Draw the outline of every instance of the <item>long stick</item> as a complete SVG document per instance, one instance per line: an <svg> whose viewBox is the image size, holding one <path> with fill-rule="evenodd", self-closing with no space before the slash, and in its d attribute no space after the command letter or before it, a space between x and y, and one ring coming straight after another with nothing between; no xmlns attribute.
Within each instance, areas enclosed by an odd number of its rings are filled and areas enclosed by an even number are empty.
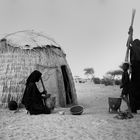
<svg viewBox="0 0 140 140"><path fill-rule="evenodd" d="M131 22L131 26L133 26L134 19L136 11L136 9L133 9L132 12L132 17Z"/></svg>
<svg viewBox="0 0 140 140"><path fill-rule="evenodd" d="M125 58L125 62L128 62L129 60L128 61L129 57L129 52L130 44L132 40L133 34L133 27L134 19L136 11L134 8L132 11L131 24L129 30L131 27L132 30L129 34L126 46L127 46L127 48ZM128 97L125 99L123 97L123 99L126 103L128 107L128 110L131 114L131 110L130 103ZM129 69L130 69L130 68L129 67Z"/></svg>
<svg viewBox="0 0 140 140"><path fill-rule="evenodd" d="M124 97L122 97L123 101L126 102L128 109L129 113L133 113L131 111L131 109L129 101L128 96Z"/></svg>
<svg viewBox="0 0 140 140"><path fill-rule="evenodd" d="M42 78L43 77L40 78L42 85L43 89L45 92L45 93L47 97L47 92L44 85ZM43 101L44 106L47 106L46 102L47 100L46 99L42 99Z"/></svg>
<svg viewBox="0 0 140 140"><path fill-rule="evenodd" d="M41 80L42 86L44 91L46 91L42 78L39 80Z"/></svg>
<svg viewBox="0 0 140 140"><path fill-rule="evenodd" d="M129 54L129 47L130 43L132 40L133 33L131 32L129 35L126 46L127 46L127 48L125 58L125 62L128 62ZM134 19L136 11L134 8L132 11L131 23L130 28L133 28Z"/></svg>

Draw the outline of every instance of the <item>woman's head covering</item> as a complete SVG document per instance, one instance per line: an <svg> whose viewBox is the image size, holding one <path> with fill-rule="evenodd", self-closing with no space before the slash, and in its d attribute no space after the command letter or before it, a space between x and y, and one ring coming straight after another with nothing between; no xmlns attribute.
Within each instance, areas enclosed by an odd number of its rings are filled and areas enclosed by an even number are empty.
<svg viewBox="0 0 140 140"><path fill-rule="evenodd" d="M26 85L30 84L28 83L33 83L38 82L41 77L42 73L36 70L32 72L29 76L26 82Z"/></svg>
<svg viewBox="0 0 140 140"><path fill-rule="evenodd" d="M34 91L29 90L29 86L31 89L30 84L31 83L33 83L38 82L42 74L40 74L42 73L36 70L32 72L29 76L26 82L26 86L22 99L22 104L26 105L24 106L28 108L28 105L32 103L30 103L30 99L32 95L32 94L36 94L32 92ZM34 98L32 97L34 100L36 97L35 95Z"/></svg>
<svg viewBox="0 0 140 140"><path fill-rule="evenodd" d="M132 45L136 46L140 46L140 40L139 39L135 39L132 44Z"/></svg>

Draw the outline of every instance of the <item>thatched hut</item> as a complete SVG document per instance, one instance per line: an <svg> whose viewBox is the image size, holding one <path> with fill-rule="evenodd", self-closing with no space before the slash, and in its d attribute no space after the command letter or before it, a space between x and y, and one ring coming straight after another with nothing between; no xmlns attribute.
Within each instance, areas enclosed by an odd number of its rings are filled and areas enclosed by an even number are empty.
<svg viewBox="0 0 140 140"><path fill-rule="evenodd" d="M77 104L77 99L75 87L71 71L66 59L66 55L59 45L56 42L44 35L33 31L22 31L14 33L5 36L0 42L0 98L0 104L5 105L11 100L15 100L16 102L20 104L25 87L25 83L27 78L33 70L39 70L43 75L43 79L45 87L48 93L53 95L51 96L56 96L56 105L63 107L65 107L68 105ZM38 83L39 91L43 90L41 85L42 84Z"/></svg>

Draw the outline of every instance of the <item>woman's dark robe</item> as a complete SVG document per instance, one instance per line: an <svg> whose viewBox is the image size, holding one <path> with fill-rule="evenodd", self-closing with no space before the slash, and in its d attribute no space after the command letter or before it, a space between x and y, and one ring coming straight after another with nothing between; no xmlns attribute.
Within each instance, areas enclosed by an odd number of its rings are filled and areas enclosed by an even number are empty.
<svg viewBox="0 0 140 140"><path fill-rule="evenodd" d="M44 105L42 97L40 92L37 87L35 82L38 82L41 77L42 74L38 71L37 70L33 72L32 72L30 76L28 78L26 84L26 86L22 100L22 104L24 104L26 109L31 113L29 114L43 114L41 113L49 114L50 112L50 110Z"/></svg>
<svg viewBox="0 0 140 140"><path fill-rule="evenodd" d="M131 68L132 72L131 73L131 87L130 98L129 96L130 100L130 105L132 112L136 113L138 109L139 111L140 107L140 42L137 38L135 41L134 39L132 46L130 50L130 54Z"/></svg>

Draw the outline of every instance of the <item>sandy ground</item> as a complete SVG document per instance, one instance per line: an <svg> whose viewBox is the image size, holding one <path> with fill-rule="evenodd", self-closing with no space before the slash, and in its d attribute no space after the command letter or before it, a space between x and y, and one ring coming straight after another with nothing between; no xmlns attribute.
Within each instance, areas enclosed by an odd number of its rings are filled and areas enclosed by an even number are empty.
<svg viewBox="0 0 140 140"><path fill-rule="evenodd" d="M79 104L84 106L84 111L82 115L71 115L68 108L56 108L52 114L48 115L31 115L31 116L26 113L26 110L22 109L16 113L7 109L0 109L0 140L140 140L140 113L134 115L134 118L130 119L123 120L119 120L115 118L116 114L110 114L108 111L108 97L120 97L120 90L118 86L113 86L95 85L92 83L76 84L77 95ZM122 111L128 108L126 106L122 101L121 109ZM61 111L65 111L65 115L58 114Z"/></svg>

